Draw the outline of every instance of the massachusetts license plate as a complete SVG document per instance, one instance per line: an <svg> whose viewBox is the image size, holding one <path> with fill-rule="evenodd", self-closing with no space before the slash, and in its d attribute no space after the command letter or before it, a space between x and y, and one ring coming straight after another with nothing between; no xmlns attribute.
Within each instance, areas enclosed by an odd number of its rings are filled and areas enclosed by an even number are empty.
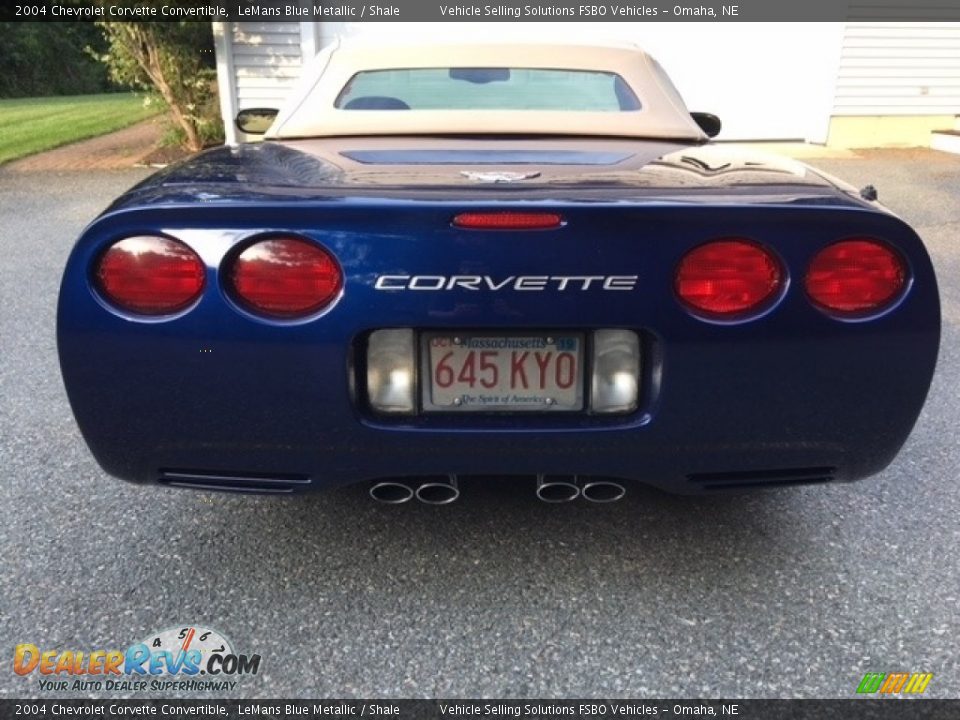
<svg viewBox="0 0 960 720"><path fill-rule="evenodd" d="M424 364L423 403L425 411L505 411L510 412L527 411L548 412L581 410L583 406L584 344L582 335L577 333L506 335L459 333L428 333L424 335L425 360Z"/></svg>

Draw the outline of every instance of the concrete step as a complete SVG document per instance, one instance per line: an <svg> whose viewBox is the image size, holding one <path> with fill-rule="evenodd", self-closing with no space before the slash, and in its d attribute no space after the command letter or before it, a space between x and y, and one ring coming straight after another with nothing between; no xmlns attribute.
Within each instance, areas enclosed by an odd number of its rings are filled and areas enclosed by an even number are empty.
<svg viewBox="0 0 960 720"><path fill-rule="evenodd" d="M930 146L933 149L951 153L960 154L960 130L945 130L941 131L935 131L931 133Z"/></svg>

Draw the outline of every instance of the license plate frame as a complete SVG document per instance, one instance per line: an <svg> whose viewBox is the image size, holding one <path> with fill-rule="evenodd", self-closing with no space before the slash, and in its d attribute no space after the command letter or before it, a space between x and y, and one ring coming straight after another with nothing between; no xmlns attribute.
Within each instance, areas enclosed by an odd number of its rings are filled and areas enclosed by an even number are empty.
<svg viewBox="0 0 960 720"><path fill-rule="evenodd" d="M586 333L578 331L488 331L445 330L421 332L420 337L420 399L422 411L428 414L446 413L451 414L486 413L497 415L583 413L586 408L587 349L586 344ZM435 388L434 359L439 360L439 352L447 353L451 350L464 355L472 349L475 353L493 351L505 353L505 362L498 358L494 360L500 368L511 365L513 351L528 351L530 355L522 364L531 370L526 376L534 375L534 380L540 380L540 366L534 353L554 352L558 361L560 353L573 353L575 358L573 390L538 388L523 390L523 402L496 402L492 397L516 396L515 390L507 387L484 388L477 382L472 393ZM556 364L547 363L547 373L556 372ZM448 340L448 346L437 347L435 340ZM456 404L450 399L459 393L460 403ZM453 367L463 369L454 356ZM488 369L486 379L493 379ZM541 353L540 361L546 357Z"/></svg>

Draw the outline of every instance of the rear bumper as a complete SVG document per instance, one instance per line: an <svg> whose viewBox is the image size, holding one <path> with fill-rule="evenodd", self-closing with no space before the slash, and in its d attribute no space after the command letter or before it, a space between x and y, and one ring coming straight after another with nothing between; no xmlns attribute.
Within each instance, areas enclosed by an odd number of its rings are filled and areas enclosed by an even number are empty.
<svg viewBox="0 0 960 720"><path fill-rule="evenodd" d="M542 240L519 246L501 236L445 236L446 231L399 237L388 212L376 230L350 214L331 214L326 231L310 230L317 214L291 211L284 216L290 231L312 236L335 252L348 278L340 303L322 318L296 325L257 320L236 311L219 289L218 260L265 220L235 212L236 228L226 230L196 210L129 212L101 219L78 243L65 273L57 324L61 364L71 404L85 438L103 468L117 477L143 484L195 476L192 485L264 485L300 493L393 476L570 474L624 478L684 494L712 488L859 479L884 469L906 440L923 405L933 373L939 341L939 305L934 274L920 240L903 224L883 214L801 208L723 209L722 222L705 209L689 209L678 223L675 209L640 210L645 227L677 227L656 237L622 237L621 227L642 225L630 212L582 208L565 213L587 232L550 237L551 257L576 259L546 272L607 274L611 268L638 273L642 289L613 301L588 293L481 296L434 293L383 294L371 288L377 273L495 272L502 275L536 273L544 261ZM562 415L377 417L365 404L362 377L363 342L370 331L380 328L588 331L610 327L636 330L644 340L640 409L627 416ZM895 309L868 322L841 322L825 316L805 300L794 269L792 286L772 312L748 322L720 325L693 318L674 299L670 282L678 257L721 224L726 232L776 240L787 268L802 268L827 223L825 240L864 231L887 238L910 259L913 285ZM158 226L196 248L208 265L210 290L188 314L160 322L136 322L104 307L90 292L88 267L105 242ZM595 246L604 237L603 253L583 250Z"/></svg>
<svg viewBox="0 0 960 720"><path fill-rule="evenodd" d="M626 416L553 415L423 415L402 418L377 416L367 408L355 358L362 341L346 342L346 348L322 350L301 346L272 348L268 362L254 343L217 344L213 353L135 353L136 341L113 357L87 366L86 379L72 375L74 406L88 442L103 467L116 476L139 482L169 481L177 475L193 476L193 485L271 486L299 492L389 477L415 477L450 474L475 475L569 474L616 477L686 494L725 487L854 480L880 471L892 460L911 430L926 393L925 383L916 371L916 348L926 340L916 335L892 337L887 334L817 342L783 339L761 342L670 342L642 329L644 355L639 409Z"/></svg>

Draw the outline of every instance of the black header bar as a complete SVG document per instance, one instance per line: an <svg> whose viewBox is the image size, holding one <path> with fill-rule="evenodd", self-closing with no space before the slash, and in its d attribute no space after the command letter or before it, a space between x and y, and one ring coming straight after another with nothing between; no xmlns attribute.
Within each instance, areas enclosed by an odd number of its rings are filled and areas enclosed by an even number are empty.
<svg viewBox="0 0 960 720"><path fill-rule="evenodd" d="M255 21L259 22L324 21L365 22L532 21L665 22L850 21L927 22L960 21L960 0L726 0L722 1L658 0L272 0L52 0L13 0L0 6L0 21Z"/></svg>

